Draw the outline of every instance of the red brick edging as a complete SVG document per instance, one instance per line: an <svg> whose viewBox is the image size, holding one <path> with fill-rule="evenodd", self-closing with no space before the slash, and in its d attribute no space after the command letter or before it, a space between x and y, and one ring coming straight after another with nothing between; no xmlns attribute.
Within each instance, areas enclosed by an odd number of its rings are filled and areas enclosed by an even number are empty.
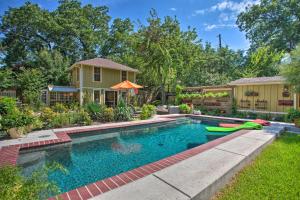
<svg viewBox="0 0 300 200"><path fill-rule="evenodd" d="M234 138L249 132L249 130L241 130L231 134L191 149L182 152L166 158L160 160L134 169L111 177L89 184L75 189L59 195L58 196L49 198L49 200L55 200L59 199L68 200L86 200L124 185L139 179L156 172L191 157L196 155L202 152L212 148L220 144L228 141Z"/></svg>
<svg viewBox="0 0 300 200"><path fill-rule="evenodd" d="M58 196L49 198L49 200L59 199L68 200L85 200L109 191L129 183L146 176L191 157L216 146L248 132L248 130L241 130L231 134L214 140L212 141L174 155L160 160L111 177L92 183L58 195ZM162 122L166 122L176 120L174 119L168 119L160 121L137 122L129 124L116 124L108 125L103 127L81 128L66 131L56 132L57 139L48 140L21 144L5 146L0 149L0 166L7 165L16 165L19 154L19 149L26 149L62 143L70 142L72 141L68 134L73 134L106 129L126 127L149 124L153 124Z"/></svg>

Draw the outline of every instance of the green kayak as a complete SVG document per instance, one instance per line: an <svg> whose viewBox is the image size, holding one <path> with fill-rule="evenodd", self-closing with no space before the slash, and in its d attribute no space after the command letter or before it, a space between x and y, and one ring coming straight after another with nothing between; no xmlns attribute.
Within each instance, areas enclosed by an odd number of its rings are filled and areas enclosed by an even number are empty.
<svg viewBox="0 0 300 200"><path fill-rule="evenodd" d="M224 127L206 127L207 131L212 132L231 132L243 129L258 129L256 130L262 129L262 125L254 122L245 122L245 123L239 126L230 128Z"/></svg>

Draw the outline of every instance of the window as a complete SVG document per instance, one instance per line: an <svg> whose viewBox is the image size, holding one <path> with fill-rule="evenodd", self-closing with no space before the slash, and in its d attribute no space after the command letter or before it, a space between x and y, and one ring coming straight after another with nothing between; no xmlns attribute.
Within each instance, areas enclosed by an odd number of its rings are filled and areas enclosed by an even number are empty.
<svg viewBox="0 0 300 200"><path fill-rule="evenodd" d="M95 90L94 93L94 101L95 103L99 103L100 101L100 90Z"/></svg>
<svg viewBox="0 0 300 200"><path fill-rule="evenodd" d="M127 71L122 71L121 74L121 81L123 81L127 80Z"/></svg>
<svg viewBox="0 0 300 200"><path fill-rule="evenodd" d="M101 68L99 67L94 67L94 81L101 81Z"/></svg>
<svg viewBox="0 0 300 200"><path fill-rule="evenodd" d="M79 81L80 77L80 68L76 68L76 80Z"/></svg>

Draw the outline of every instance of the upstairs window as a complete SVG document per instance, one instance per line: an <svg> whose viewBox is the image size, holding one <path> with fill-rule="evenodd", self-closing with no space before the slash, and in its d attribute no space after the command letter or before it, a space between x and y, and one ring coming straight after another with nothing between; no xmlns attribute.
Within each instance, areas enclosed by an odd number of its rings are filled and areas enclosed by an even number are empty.
<svg viewBox="0 0 300 200"><path fill-rule="evenodd" d="M122 71L121 74L121 81L123 81L127 80L127 71Z"/></svg>
<svg viewBox="0 0 300 200"><path fill-rule="evenodd" d="M94 67L94 81L99 81L100 83L101 79L101 68L99 67Z"/></svg>

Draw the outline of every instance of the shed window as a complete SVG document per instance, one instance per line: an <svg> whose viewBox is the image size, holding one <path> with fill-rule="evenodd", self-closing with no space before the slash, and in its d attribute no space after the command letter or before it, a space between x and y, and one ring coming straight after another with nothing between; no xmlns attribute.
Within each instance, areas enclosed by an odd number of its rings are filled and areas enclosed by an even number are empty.
<svg viewBox="0 0 300 200"><path fill-rule="evenodd" d="M94 81L101 81L101 68L99 67L94 67Z"/></svg>
<svg viewBox="0 0 300 200"><path fill-rule="evenodd" d="M123 81L127 80L127 71L122 71L121 77L121 81Z"/></svg>

